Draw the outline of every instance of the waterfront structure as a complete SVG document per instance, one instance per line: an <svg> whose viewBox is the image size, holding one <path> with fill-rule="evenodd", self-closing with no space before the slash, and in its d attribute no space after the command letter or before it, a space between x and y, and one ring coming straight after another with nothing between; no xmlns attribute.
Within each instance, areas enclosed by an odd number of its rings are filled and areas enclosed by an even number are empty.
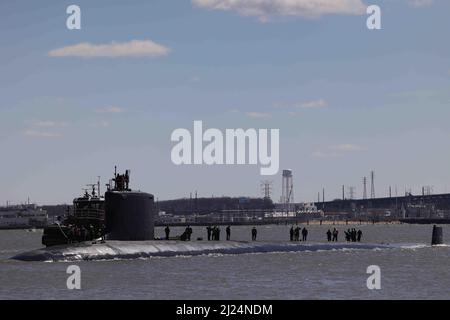
<svg viewBox="0 0 450 320"><path fill-rule="evenodd" d="M0 207L0 229L12 229L31 228L35 227L38 228L46 226L48 222L48 216L46 211L39 207L35 204L25 204L23 205L8 205L5 207Z"/></svg>
<svg viewBox="0 0 450 320"><path fill-rule="evenodd" d="M282 173L282 190L281 203L284 204L284 211L288 214L291 210L291 206L290 204L294 202L293 185L293 177L292 170L288 169L284 169Z"/></svg>

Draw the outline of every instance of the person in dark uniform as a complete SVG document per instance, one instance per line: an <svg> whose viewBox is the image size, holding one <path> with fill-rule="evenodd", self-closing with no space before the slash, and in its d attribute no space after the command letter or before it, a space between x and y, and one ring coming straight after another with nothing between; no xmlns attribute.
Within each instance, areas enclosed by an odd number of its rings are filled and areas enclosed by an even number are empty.
<svg viewBox="0 0 450 320"><path fill-rule="evenodd" d="M89 236L88 240L94 240L95 238L95 233L94 228L92 224L90 224L89 227Z"/></svg>
<svg viewBox="0 0 450 320"><path fill-rule="evenodd" d="M294 231L294 241L299 241L300 239L300 228L297 226Z"/></svg>
<svg viewBox="0 0 450 320"><path fill-rule="evenodd" d="M338 236L339 232L335 227L333 231L333 236L332 240L333 242L337 242L338 240Z"/></svg>
<svg viewBox="0 0 450 320"><path fill-rule="evenodd" d="M212 229L212 227L211 226L207 226L207 237L208 241L211 241Z"/></svg>
<svg viewBox="0 0 450 320"><path fill-rule="evenodd" d="M303 228L302 233L302 241L307 241L308 230L305 228Z"/></svg>
<svg viewBox="0 0 450 320"><path fill-rule="evenodd" d="M328 229L327 234L326 232L328 242L331 242L332 238L332 231L331 233L330 229Z"/></svg>
<svg viewBox="0 0 450 320"><path fill-rule="evenodd" d="M257 237L257 231L256 227L253 227L252 230L252 241L256 241Z"/></svg>
<svg viewBox="0 0 450 320"><path fill-rule="evenodd" d="M167 225L165 229L165 232L166 240L169 240L170 233L170 229L168 225Z"/></svg>
<svg viewBox="0 0 450 320"><path fill-rule="evenodd" d="M351 232L349 228L347 231L344 231L345 237L347 242L349 242L351 239Z"/></svg>
<svg viewBox="0 0 450 320"><path fill-rule="evenodd" d="M103 223L100 227L101 237L101 243L105 243L106 241L106 228L104 224Z"/></svg>
<svg viewBox="0 0 450 320"><path fill-rule="evenodd" d="M187 241L191 241L192 230L193 229L189 226L188 225L185 231L186 235L186 239Z"/></svg>
<svg viewBox="0 0 450 320"><path fill-rule="evenodd" d="M220 241L220 233L221 231L219 227L215 227L216 231L216 239L214 240L219 241Z"/></svg>
<svg viewBox="0 0 450 320"><path fill-rule="evenodd" d="M231 227L229 226L227 226L226 231L226 240L229 241L231 236Z"/></svg>
<svg viewBox="0 0 450 320"><path fill-rule="evenodd" d="M81 226L80 229L80 241L85 241L86 239L86 228L83 226Z"/></svg>
<svg viewBox="0 0 450 320"><path fill-rule="evenodd" d="M290 231L290 241L293 241L294 239L294 228L295 227L291 226Z"/></svg>
<svg viewBox="0 0 450 320"><path fill-rule="evenodd" d="M361 242L362 235L362 231L360 230L358 230L357 235L357 241L360 242Z"/></svg>

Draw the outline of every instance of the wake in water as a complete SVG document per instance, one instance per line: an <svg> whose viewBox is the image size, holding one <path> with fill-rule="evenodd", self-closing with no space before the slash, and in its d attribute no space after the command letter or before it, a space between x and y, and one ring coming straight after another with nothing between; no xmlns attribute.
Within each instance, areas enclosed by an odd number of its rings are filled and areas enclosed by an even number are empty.
<svg viewBox="0 0 450 320"><path fill-rule="evenodd" d="M398 246L386 244L334 243L326 243L304 244L285 242L238 242L234 241L220 242L185 242L163 241L128 242L118 241L108 241L107 243L101 244L95 244L85 243L68 246L58 246L31 251L14 256L12 259L24 261L63 261L133 259L158 257L194 256L216 254L236 254L290 252L309 252L339 250L363 250L386 249L396 248Z"/></svg>

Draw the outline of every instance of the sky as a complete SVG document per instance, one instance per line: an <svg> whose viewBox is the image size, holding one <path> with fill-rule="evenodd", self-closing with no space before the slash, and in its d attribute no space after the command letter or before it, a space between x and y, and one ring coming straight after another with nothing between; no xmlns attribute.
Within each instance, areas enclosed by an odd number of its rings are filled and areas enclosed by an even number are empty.
<svg viewBox="0 0 450 320"><path fill-rule="evenodd" d="M433 186L433 193L450 192L450 26L450 1L444 0L183 0L176 1L58 0L25 1L2 0L0 4L0 204L24 202L28 199L39 204L69 203L100 176L104 185L111 178L116 164L120 172L130 168L133 188L152 193L160 200L187 197L196 190L199 196L261 196L260 181L273 180L273 199L278 200L281 193L281 169L293 169L294 201L316 201L318 192L325 188L326 201L341 197L341 185L356 187L356 197L362 197L362 180L374 169L376 196L387 196L390 185L399 195L408 190L420 194L422 186ZM201 120L206 128L280 129L280 172L273 176L261 176L259 165L175 166L171 160L171 133L178 128L193 130L194 120ZM368 30L366 7L373 4L380 5L382 30ZM73 3L81 8L81 30L68 30L66 8Z"/></svg>

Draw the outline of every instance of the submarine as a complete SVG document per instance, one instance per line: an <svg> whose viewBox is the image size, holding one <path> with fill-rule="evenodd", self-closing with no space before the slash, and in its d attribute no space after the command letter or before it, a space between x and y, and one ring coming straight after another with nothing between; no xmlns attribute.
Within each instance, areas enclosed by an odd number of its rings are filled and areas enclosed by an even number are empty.
<svg viewBox="0 0 450 320"><path fill-rule="evenodd" d="M130 169L123 174L118 174L115 166L114 177L107 185L107 190L102 197L100 193L100 183L91 185L92 189L90 194L86 188L84 195L73 200L73 212L63 222L59 221L45 228L42 237L42 244L48 247L59 245L73 245L80 242L113 240L126 241L141 241L154 239L154 195L139 191L130 190Z"/></svg>
<svg viewBox="0 0 450 320"><path fill-rule="evenodd" d="M333 250L344 250L385 249L394 247L387 244L374 244L344 243L340 244L320 243L310 244L286 242L206 241L183 241L182 237L175 240L156 240L154 236L155 214L154 195L139 191L135 191L130 188L130 170L126 170L124 174L118 174L115 166L114 177L107 185L107 190L103 196L100 195L100 182L90 195L87 191L84 196L74 199L74 207L73 214L63 221L47 227L44 231L42 243L47 247L19 254L11 258L11 260L56 262L149 258L156 257L192 256L215 254L232 254L316 251Z"/></svg>
<svg viewBox="0 0 450 320"><path fill-rule="evenodd" d="M308 244L303 244L287 242L254 242L238 241L204 242L200 241L196 242L176 241L107 241L107 242L94 244L84 243L80 243L70 246L65 245L49 247L22 253L13 257L14 260L27 261L56 262L87 261L116 260L124 260L165 257L193 256L214 255L241 254L272 253L303 252L310 252L344 250L367 250L390 249L395 247L387 244L365 244L353 243L331 244L326 243Z"/></svg>

